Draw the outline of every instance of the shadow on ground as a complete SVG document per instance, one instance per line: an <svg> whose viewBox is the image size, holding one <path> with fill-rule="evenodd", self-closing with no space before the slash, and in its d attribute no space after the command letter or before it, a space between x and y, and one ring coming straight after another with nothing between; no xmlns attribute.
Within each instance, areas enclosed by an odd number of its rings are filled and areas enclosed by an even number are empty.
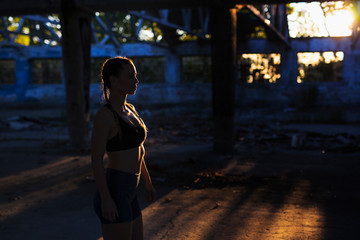
<svg viewBox="0 0 360 240"><path fill-rule="evenodd" d="M177 172L175 166L166 169L174 172L159 172L166 182L179 181L171 184L178 187L159 200L152 206L144 210L144 218L150 224L145 227L148 239L357 239L357 229L360 220L358 203L360 195L356 185L359 180L359 154L325 154L313 152L280 151L268 152L239 152L231 156L215 156L210 162L208 156L198 148L197 154L193 152L192 156L185 161L177 164L180 169L187 165L192 165L193 172Z"/></svg>

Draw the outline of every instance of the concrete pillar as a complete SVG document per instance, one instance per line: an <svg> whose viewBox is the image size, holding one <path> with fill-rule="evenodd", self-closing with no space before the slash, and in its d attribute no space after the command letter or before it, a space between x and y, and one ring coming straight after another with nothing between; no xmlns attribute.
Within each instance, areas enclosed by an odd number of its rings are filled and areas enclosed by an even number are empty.
<svg viewBox="0 0 360 240"><path fill-rule="evenodd" d="M89 93L90 71L91 30L91 19L92 13L78 7L75 0L61 0L61 13L60 15L62 35L62 51L65 80L66 94L66 103L68 126L70 141L73 147L80 150L88 148L88 138L89 106Z"/></svg>
<svg viewBox="0 0 360 240"><path fill-rule="evenodd" d="M343 67L342 72L343 70L343 81L345 81L348 85L349 86L359 85L360 83L359 81L360 77L360 71L359 67L360 61L360 55L358 52L357 54L352 50L351 50L344 51Z"/></svg>
<svg viewBox="0 0 360 240"><path fill-rule="evenodd" d="M177 93L177 87L180 82L181 82L182 68L182 61L181 56L171 53L170 53L166 55L165 64L165 79L167 88L166 101L176 102L178 97L176 93Z"/></svg>
<svg viewBox="0 0 360 240"><path fill-rule="evenodd" d="M16 91L17 99L17 100L24 101L27 88L30 83L31 79L31 72L30 63L29 59L21 57L16 59L15 66Z"/></svg>
<svg viewBox="0 0 360 240"><path fill-rule="evenodd" d="M281 74L280 85L290 85L295 84L297 83L298 69L298 63L297 52L293 50L288 50L281 53Z"/></svg>
<svg viewBox="0 0 360 240"><path fill-rule="evenodd" d="M179 56L175 54L170 53L166 56L165 63L165 79L167 84L170 85L174 85L180 83L181 79L182 65L182 61L181 56Z"/></svg>
<svg viewBox="0 0 360 240"><path fill-rule="evenodd" d="M214 149L216 152L225 153L232 151L234 146L234 130L235 96L235 84L237 67L236 60L237 45L236 22L237 17L236 13L236 9L231 9L225 6L214 5L211 9L211 28L212 68L213 79L212 86L212 97L214 124Z"/></svg>

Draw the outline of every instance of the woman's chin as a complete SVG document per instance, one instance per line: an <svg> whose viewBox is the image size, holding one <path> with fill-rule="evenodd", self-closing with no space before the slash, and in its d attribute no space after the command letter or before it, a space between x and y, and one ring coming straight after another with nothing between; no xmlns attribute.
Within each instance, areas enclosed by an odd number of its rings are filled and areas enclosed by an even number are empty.
<svg viewBox="0 0 360 240"><path fill-rule="evenodd" d="M131 95L135 95L136 91L135 89L134 91L133 91L127 94Z"/></svg>

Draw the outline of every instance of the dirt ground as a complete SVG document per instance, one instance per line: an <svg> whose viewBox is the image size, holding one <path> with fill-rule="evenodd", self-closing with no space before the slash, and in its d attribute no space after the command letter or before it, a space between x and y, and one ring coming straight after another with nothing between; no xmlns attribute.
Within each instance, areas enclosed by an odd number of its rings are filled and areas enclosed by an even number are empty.
<svg viewBox="0 0 360 240"><path fill-rule="evenodd" d="M189 239L193 240L227 239L256 240L263 239L276 240L280 239L293 240L313 239L350 240L360 239L360 188L360 176L359 125L291 124L277 123L273 125L237 123L235 152L226 154L215 154L212 150L212 124L206 108L195 113L184 109L165 108L158 110L148 109L140 111L148 124L149 136L146 146L147 152L146 160L158 195L157 201L150 205L145 202L143 186L138 190L144 221L145 239ZM92 197L96 188L92 178L89 151L76 152L69 147L62 108L25 107L3 107L0 111L0 219L0 240L28 239L33 240L47 239L56 240L94 240L101 239L100 225L92 208Z"/></svg>

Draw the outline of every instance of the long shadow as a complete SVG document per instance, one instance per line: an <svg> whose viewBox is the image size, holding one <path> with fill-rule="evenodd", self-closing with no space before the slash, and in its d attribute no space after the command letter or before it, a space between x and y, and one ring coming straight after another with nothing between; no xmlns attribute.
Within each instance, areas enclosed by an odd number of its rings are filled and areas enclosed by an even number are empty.
<svg viewBox="0 0 360 240"><path fill-rule="evenodd" d="M335 240L338 239L359 239L360 219L360 209L359 205L360 199L360 190L359 186L360 180L360 153L355 153L353 154L338 154L328 157L326 160L329 167L319 173L322 175L308 174L308 179L312 182L312 186L311 192L314 193L311 197L312 201L322 206L324 216L324 227L325 229L323 239Z"/></svg>
<svg viewBox="0 0 360 240"><path fill-rule="evenodd" d="M238 186L243 186L245 189L227 210L225 214L221 218L217 220L217 224L220 225L225 222L229 222L233 219L239 219L239 217L235 218L235 216L241 214L240 219L235 225L239 228L231 235L225 236L233 239L237 239L246 233L243 231L248 231L249 225L253 225L254 218L258 218L258 221L262 222L262 229L257 229L255 227L249 232L250 239L264 239L259 236L259 238L254 237L256 232L261 232L263 228L270 228L271 221L275 218L274 214L282 208L288 196L299 180L296 176L275 176L271 177L250 177L246 180L235 183ZM200 239L219 239L219 233L222 229L214 229L204 234L204 236ZM263 216L257 216L257 208L265 208L268 213ZM232 182L232 186L236 186ZM267 227L266 224L270 226Z"/></svg>
<svg viewBox="0 0 360 240"><path fill-rule="evenodd" d="M216 176L216 171L219 169L193 166L194 173L179 173L183 178L183 183L191 190L222 189L228 187L238 187L242 190L234 196L234 200L211 225L215 227L204 229L199 239L218 239L223 226L232 219L237 219L236 225L238 230L225 236L234 239L240 239L243 233L242 228L247 230L251 239L265 239L270 233L283 239L299 238L328 239L356 239L356 230L359 225L359 208L356 203L359 199L359 193L355 183L359 182L359 172L358 156L334 155L329 154L326 159L317 153L283 152L276 152L269 155L256 153L259 159L252 159L254 168L244 174L223 176ZM182 231L189 231L206 212L204 208L198 208L201 209L197 218L189 218L181 219ZM266 213L257 216L258 212L254 210L260 205L265 205ZM263 226L251 226L250 221L258 217ZM168 218L173 222L180 221L181 216L177 214ZM157 228L151 229L155 232L161 231L161 227L166 227L165 220ZM273 174L266 169L269 164L275 165ZM198 176L201 171L215 173L215 174L205 174ZM177 174L172 172L170 177L177 179ZM347 157L347 163L344 167L343 157ZM184 208L191 208L190 204L184 204ZM177 186L180 191L184 190L182 186ZM338 191L336 200L332 199ZM257 176L261 171L266 174ZM242 157L240 161L249 161ZM352 189L357 189L352 193L348 193ZM205 201L209 198L204 197L201 201ZM200 205L195 202L191 205ZM181 165L187 164L185 160Z"/></svg>
<svg viewBox="0 0 360 240"><path fill-rule="evenodd" d="M314 223L308 223L313 226L319 228L319 233L314 235L320 239L356 239L358 235L356 231L359 226L359 209L358 205L359 195L357 184L359 181L359 163L353 160L358 159L355 155L352 161L348 159L348 163L344 168L344 156L332 156L325 161L316 155L312 157L306 156L310 159L304 159L298 170L288 170L286 166L280 169L280 174L269 178L265 177L256 185L258 189L263 189L263 193L258 195L261 200L258 204L265 203L269 203L272 207L264 224L269 223L269 228L271 228L271 222L275 220L275 213L283 209L284 204L294 204L289 202L289 198L296 193L299 183L304 182L310 183L301 190L300 196L295 196L295 200L300 207L311 207L315 206L321 210L320 217L322 224ZM246 186L247 190L242 198L237 201L224 217L218 223L225 221L233 216L237 209L244 207L244 199L248 199L248 191L254 192L254 186ZM216 239L216 230L208 232L203 239ZM249 215L244 215L239 227L243 226L249 218ZM291 155L281 153L277 156L290 160ZM253 170L255 172L262 166L258 162ZM264 156L264 160L271 161L270 159ZM262 237L252 238L253 239L263 239ZM252 229L256 232L258 229ZM235 238L239 236L232 236ZM291 231L291 228L287 230Z"/></svg>

